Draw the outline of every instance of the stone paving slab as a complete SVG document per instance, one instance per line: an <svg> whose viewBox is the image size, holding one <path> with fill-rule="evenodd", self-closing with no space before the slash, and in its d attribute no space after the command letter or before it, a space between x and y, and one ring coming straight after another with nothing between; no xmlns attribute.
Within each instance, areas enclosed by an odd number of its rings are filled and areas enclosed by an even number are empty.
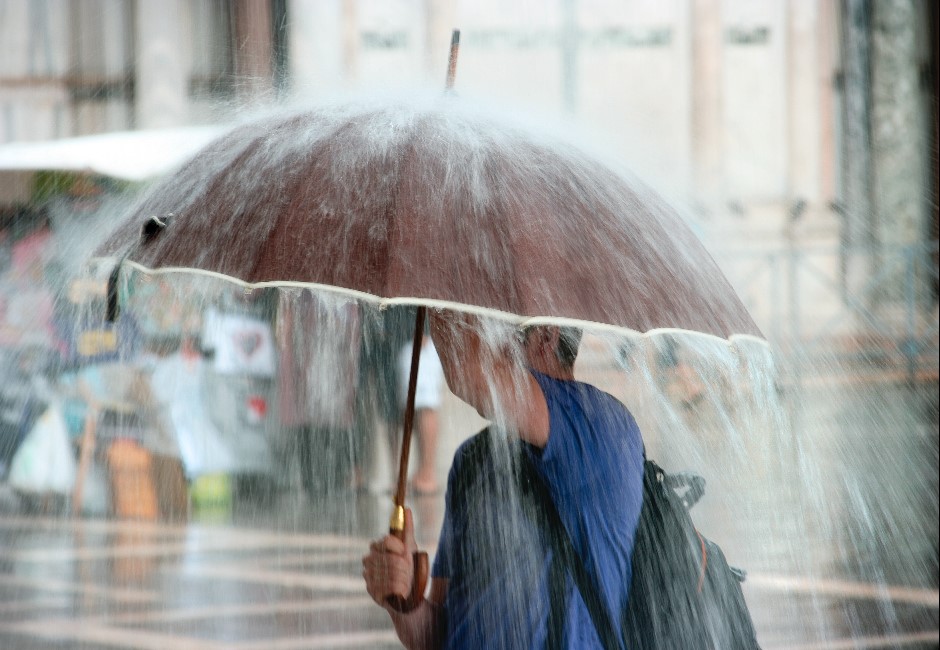
<svg viewBox="0 0 940 650"><path fill-rule="evenodd" d="M0 532L5 556L0 573L0 648L191 648L197 650L223 648L400 648L385 614L364 593L358 560L368 540L364 537L319 536L305 532L272 536L269 531L220 527L214 530L195 527L192 537L213 543L186 545L184 529L160 530L148 524L141 527L162 541L124 548L117 543L132 529L126 522L91 521L74 523L35 518L35 527L44 545L21 548L16 541L29 539L29 520L0 516ZM935 647L939 640L937 590L755 572L750 574L745 588L765 650L848 647ZM881 630L871 610L890 606L901 629ZM84 522L92 532L81 538L95 543L87 547L75 544ZM49 529L61 530L57 540L46 537ZM237 537L238 544L214 543Z"/></svg>
<svg viewBox="0 0 940 650"><path fill-rule="evenodd" d="M271 503L241 505L222 523L169 524L46 516L22 516L14 494L0 486L0 648L192 648L197 649L400 648L386 615L365 595L358 562L370 539L386 529L390 506L379 476L373 493L350 493L313 501L290 490ZM701 468L735 469L733 475L710 474L705 498L692 512L706 533L722 545L731 562L749 570L744 588L764 650L821 650L825 648L937 648L940 644L940 598L937 587L937 469L936 384L917 395L895 384L881 384L876 389L830 384L786 397L802 407L793 417L793 441L765 441L747 450L747 464L717 440L697 460ZM443 512L443 496L413 499L419 541L432 555ZM467 430L479 424L454 410L443 415L446 426L459 420ZM441 458L448 458L462 439L452 434L443 440ZM794 471L801 463L816 473L802 475ZM769 454L774 462L761 464L760 459ZM449 465L441 462L442 481Z"/></svg>

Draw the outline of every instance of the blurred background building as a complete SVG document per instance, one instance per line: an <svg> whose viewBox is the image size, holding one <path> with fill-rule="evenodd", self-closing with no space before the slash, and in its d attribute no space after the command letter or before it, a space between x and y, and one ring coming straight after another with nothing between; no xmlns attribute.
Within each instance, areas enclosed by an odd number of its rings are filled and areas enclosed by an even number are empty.
<svg viewBox="0 0 940 650"><path fill-rule="evenodd" d="M0 144L116 131L226 122L246 107L321 98L343 92L442 84L451 28L462 29L458 92L567 116L598 136L626 162L683 204L762 324L779 341L865 332L865 343L884 338L908 365L927 348L921 339L936 338L937 254L937 5L926 0L551 0L509 3L491 0L0 0Z"/></svg>
<svg viewBox="0 0 940 650"><path fill-rule="evenodd" d="M304 301L291 292L252 291L215 279L131 277L118 322L105 322L110 265L82 263L149 181L189 157L233 123L269 109L380 91L441 93L452 28L462 30L456 93L570 127L665 192L712 252L774 347L777 375L758 367L760 419L733 401L751 389L699 375L668 345L653 378L629 371L629 347L611 364L609 352L585 345L578 364L624 393L645 382L655 399L635 401L664 433L641 423L651 456L712 472L702 520L720 527L722 548L751 572L745 587L764 647L937 647L938 105L937 96L938 0L0 0L0 548L0 646L120 643L130 637L137 647L396 647L384 615L362 592L359 561L365 538L387 528L386 488L394 478L394 436L368 435L399 427L395 359L409 337L414 314L388 309L380 320L340 303ZM439 482L444 485L450 456L481 420L446 390L440 413ZM443 515L443 496L414 500L421 546L434 545ZM242 530L125 525L99 518L238 523ZM334 422L319 422L311 395L344 405ZM89 525L21 518L22 512L91 516ZM28 451L53 435L45 455Z"/></svg>

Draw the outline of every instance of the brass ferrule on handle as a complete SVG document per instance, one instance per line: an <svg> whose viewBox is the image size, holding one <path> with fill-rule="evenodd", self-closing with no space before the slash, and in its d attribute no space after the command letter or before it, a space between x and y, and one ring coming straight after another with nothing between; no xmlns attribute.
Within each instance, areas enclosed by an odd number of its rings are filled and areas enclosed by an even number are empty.
<svg viewBox="0 0 940 650"><path fill-rule="evenodd" d="M405 510L403 505L398 505L396 504L390 517L389 528L390 533L400 538L403 537L405 522Z"/></svg>

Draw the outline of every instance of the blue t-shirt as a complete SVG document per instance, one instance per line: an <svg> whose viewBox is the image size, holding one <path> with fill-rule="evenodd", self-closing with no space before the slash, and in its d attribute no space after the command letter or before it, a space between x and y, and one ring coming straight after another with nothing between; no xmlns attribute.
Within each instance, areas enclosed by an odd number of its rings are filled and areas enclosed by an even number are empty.
<svg viewBox="0 0 940 650"><path fill-rule="evenodd" d="M445 604L448 628L445 647L451 649L542 649L546 644L549 602L562 595L549 593L548 576L552 552L541 539L535 519L524 511L525 506L514 479L510 437L489 429L465 442L457 451L448 480L445 517L431 575L450 581ZM550 421L549 440L544 449L523 445L547 486L579 556L601 591L601 598L616 625L630 595L632 546L642 504L643 444L638 426L626 407L610 395L581 382L559 380L533 373L546 398ZM564 625L564 648L598 648L602 646L588 611L572 579L566 574L567 607Z"/></svg>

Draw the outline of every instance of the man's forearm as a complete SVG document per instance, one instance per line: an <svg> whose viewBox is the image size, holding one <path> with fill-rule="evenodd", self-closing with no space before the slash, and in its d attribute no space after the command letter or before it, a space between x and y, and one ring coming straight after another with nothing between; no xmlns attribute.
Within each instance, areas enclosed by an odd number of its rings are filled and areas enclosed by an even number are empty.
<svg viewBox="0 0 940 650"><path fill-rule="evenodd" d="M407 614L403 614L391 611L389 613L399 638L405 647L411 650L436 650L442 647L446 622L446 616L444 608L425 599L416 609Z"/></svg>

